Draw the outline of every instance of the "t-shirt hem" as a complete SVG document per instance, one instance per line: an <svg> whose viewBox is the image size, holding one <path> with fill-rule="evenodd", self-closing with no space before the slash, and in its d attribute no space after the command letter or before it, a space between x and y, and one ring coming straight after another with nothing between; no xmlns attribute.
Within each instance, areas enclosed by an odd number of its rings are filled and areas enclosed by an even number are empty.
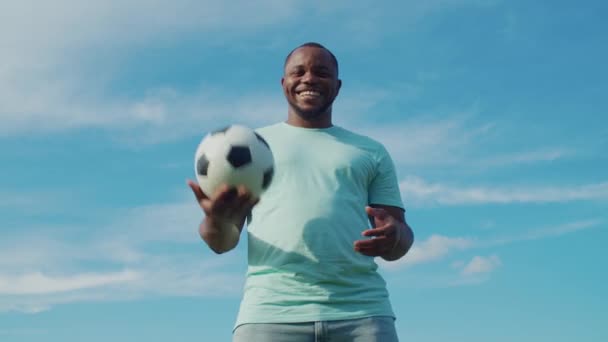
<svg viewBox="0 0 608 342"><path fill-rule="evenodd" d="M287 319L277 319L276 317L270 318L262 318L238 320L234 325L233 330L244 324L264 324L268 323L277 324L284 324L301 323L325 321L332 321L345 320L358 319L372 317L390 317L396 320L396 315L391 312L370 312L366 313L346 314L324 315L314 315L316 316L309 315L291 316Z"/></svg>

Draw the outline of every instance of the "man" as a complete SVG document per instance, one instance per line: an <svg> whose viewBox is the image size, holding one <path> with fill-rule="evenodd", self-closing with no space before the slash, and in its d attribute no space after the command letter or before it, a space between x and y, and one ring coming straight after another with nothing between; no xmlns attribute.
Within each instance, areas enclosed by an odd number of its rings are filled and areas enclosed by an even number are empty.
<svg viewBox="0 0 608 342"><path fill-rule="evenodd" d="M406 223L396 175L391 158L380 143L332 124L332 105L341 88L336 57L328 50L318 43L306 43L293 50L287 57L281 82L288 105L288 120L257 130L271 146L275 159L275 174L272 184L260 199L252 197L245 188L222 187L212 198L207 198L193 181L189 184L205 214L205 218L199 229L202 239L217 253L227 252L238 244L241 231L247 220L249 264L243 298L233 335L234 342L275 342L324 341L389 342L398 341L394 324L394 315L384 280L378 273L374 256L390 261L402 258L413 244L413 232Z"/></svg>

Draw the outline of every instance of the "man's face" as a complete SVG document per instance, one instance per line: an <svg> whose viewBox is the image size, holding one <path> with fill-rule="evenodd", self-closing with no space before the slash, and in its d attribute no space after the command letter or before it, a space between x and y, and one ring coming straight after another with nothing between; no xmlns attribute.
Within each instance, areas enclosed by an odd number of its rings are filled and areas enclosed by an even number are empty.
<svg viewBox="0 0 608 342"><path fill-rule="evenodd" d="M285 96L291 108L296 114L305 119L313 119L325 114L330 114L332 104L338 93L342 82L338 79L336 67L329 52L324 49L313 47L301 47L292 53L285 66L284 75L281 81Z"/></svg>

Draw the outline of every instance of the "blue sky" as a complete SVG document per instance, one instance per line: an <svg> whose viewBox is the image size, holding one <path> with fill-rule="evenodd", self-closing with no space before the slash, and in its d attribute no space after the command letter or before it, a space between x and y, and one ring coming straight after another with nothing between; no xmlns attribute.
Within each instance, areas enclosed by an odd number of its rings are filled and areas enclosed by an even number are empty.
<svg viewBox="0 0 608 342"><path fill-rule="evenodd" d="M0 3L0 222L0 340L5 341L192 341L228 341L239 303L246 262L245 244L220 257L209 251L196 234L201 214L184 181L193 177L193 153L205 132L232 122L258 127L285 119L286 108L279 84L284 56L294 47L309 40L328 45L339 59L343 87L334 107L335 123L382 141L394 157L409 221L417 237L411 253L397 263L378 262L389 285L401 339L416 341L608 341L607 259L602 250L608 238L608 48L605 2L441 0L387 2L257 1L109 1L89 3L67 0L43 3L27 0Z"/></svg>

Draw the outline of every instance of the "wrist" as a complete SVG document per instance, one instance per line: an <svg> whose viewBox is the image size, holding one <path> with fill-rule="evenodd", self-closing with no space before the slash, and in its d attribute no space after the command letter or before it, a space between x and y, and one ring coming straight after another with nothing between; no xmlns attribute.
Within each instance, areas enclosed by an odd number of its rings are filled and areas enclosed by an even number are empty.
<svg viewBox="0 0 608 342"><path fill-rule="evenodd" d="M408 248L407 244L406 239L408 232L408 228L406 224L400 221L397 225L396 239L394 244L390 250L386 254L381 257L388 261L392 261L396 260L400 258L406 254Z"/></svg>
<svg viewBox="0 0 608 342"><path fill-rule="evenodd" d="M392 247L390 251L390 253L393 253L399 247L401 243L402 237L404 234L404 230L405 226L403 223L399 222L397 225L396 233L396 237L395 242Z"/></svg>
<svg viewBox="0 0 608 342"><path fill-rule="evenodd" d="M201 223L199 231L201 237L213 251L219 254L226 252L236 247L240 239L240 230L237 225L230 222L222 220L216 221L212 218L206 217L204 221Z"/></svg>
<svg viewBox="0 0 608 342"><path fill-rule="evenodd" d="M237 225L231 220L225 218L210 216L206 216L203 223L205 227L205 230L217 232L221 232L226 231Z"/></svg>

